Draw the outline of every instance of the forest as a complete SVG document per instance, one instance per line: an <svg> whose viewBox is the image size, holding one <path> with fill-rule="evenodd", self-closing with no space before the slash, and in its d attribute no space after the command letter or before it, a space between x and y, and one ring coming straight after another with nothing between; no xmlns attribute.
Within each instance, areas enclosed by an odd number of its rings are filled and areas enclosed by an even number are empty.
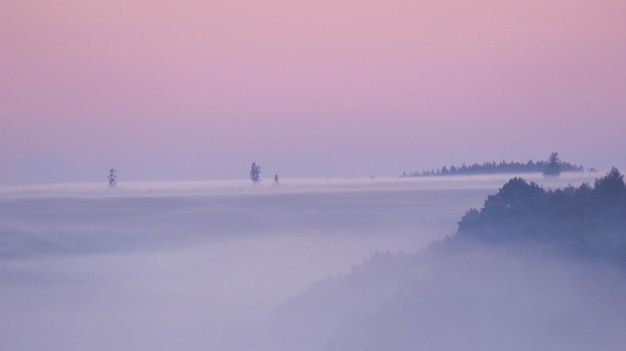
<svg viewBox="0 0 626 351"><path fill-rule="evenodd" d="M347 274L327 279L314 285L285 304L279 311L275 339L283 342L284 349L344 351L393 349L399 351L422 350L569 350L612 349L623 342L623 331L626 326L626 306L622 303L626 288L626 187L622 174L614 167L608 174L595 180L593 185L568 186L562 189L547 189L518 177L512 178L494 194L487 197L482 208L468 210L458 224L457 231L414 254L388 252L375 254Z"/></svg>
<svg viewBox="0 0 626 351"><path fill-rule="evenodd" d="M408 177L431 176L460 175L493 174L520 173L543 173L547 175L557 175L563 172L583 172L585 168L581 165L575 165L568 162L561 161L558 157L557 153L553 153L547 161L536 161L530 160L526 162L509 162L505 161L497 162L493 161L480 164L476 163L467 166L464 162L461 166L450 165L449 167L445 166L439 169L425 170L420 172L404 173L401 176Z"/></svg>
<svg viewBox="0 0 626 351"><path fill-rule="evenodd" d="M459 223L458 231L453 240L475 239L487 243L502 245L520 244L547 245L564 253L614 262L626 267L626 187L622 174L614 167L608 174L595 180L594 186L584 183L578 187L569 186L563 189L547 190L532 182L528 182L518 177L509 180L496 194L488 196L480 210L474 209L468 210Z"/></svg>

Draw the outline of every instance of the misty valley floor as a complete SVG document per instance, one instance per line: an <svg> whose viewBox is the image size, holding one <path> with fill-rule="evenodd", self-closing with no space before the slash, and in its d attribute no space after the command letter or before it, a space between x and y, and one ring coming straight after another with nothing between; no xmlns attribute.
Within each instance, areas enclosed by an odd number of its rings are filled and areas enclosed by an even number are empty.
<svg viewBox="0 0 626 351"><path fill-rule="evenodd" d="M269 323L277 308L316 282L348 271L372 253L385 251L413 253L433 240L453 233L457 222L469 207L480 207L486 195L497 190L506 178L466 178L461 179L423 180L382 180L310 185L287 181L279 187L265 186L259 189L243 183L233 187L178 191L175 187L118 189L114 194L107 190L78 191L72 186L32 191L10 189L0 193L0 309L4 317L0 323L0 349L15 350L169 350L174 349L201 350L212 349L247 350L270 342ZM590 176L580 178L564 178L557 185L587 181Z"/></svg>

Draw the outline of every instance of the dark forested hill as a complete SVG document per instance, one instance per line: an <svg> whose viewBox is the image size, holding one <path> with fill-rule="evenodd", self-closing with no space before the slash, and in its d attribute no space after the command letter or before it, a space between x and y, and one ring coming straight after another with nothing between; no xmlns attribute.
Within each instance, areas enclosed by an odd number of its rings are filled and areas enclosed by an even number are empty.
<svg viewBox="0 0 626 351"><path fill-rule="evenodd" d="M459 223L458 233L454 239L461 240L469 238L493 244L511 244L515 243L548 244L573 254L606 259L626 264L626 186L621 173L614 167L607 175L596 180L593 187L585 183L577 188L572 186L563 189L545 190L536 184L519 178L514 178L509 181L495 194L487 198L482 209L470 209Z"/></svg>
<svg viewBox="0 0 626 351"><path fill-rule="evenodd" d="M320 282L292 299L278 311L272 339L280 345L273 350L373 351L378 350L410 351L415 350L546 350L612 350L626 341L626 305L622 302L626 291L626 185L619 171L614 169L593 184L554 190L546 190L521 178L512 178L495 194L488 197L482 208L469 210L461 220L456 234L434 243L416 255L392 253L376 254L346 274Z"/></svg>

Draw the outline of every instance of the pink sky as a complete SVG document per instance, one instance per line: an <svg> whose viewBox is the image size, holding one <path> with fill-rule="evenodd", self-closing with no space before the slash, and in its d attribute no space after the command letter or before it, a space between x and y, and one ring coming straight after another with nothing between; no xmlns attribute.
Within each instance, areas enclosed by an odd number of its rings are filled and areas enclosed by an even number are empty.
<svg viewBox="0 0 626 351"><path fill-rule="evenodd" d="M385 1L350 0L286 1L193 1L86 0L28 1L8 0L0 4L0 183L37 183L53 181L97 181L106 178L106 169L116 167L125 179L192 179L244 177L253 159L263 165L266 178L277 171L285 176L349 176L388 175L463 162L542 159L557 150L565 160L599 168L626 165L626 0L516 1L501 0Z"/></svg>

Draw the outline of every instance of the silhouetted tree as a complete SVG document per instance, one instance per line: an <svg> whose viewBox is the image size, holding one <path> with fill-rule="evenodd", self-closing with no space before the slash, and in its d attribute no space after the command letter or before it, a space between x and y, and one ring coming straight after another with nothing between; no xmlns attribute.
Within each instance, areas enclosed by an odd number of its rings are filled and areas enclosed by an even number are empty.
<svg viewBox="0 0 626 351"><path fill-rule="evenodd" d="M250 178L253 182L255 184L261 181L260 174L261 176L261 167L254 162L253 162L251 166L250 173Z"/></svg>
<svg viewBox="0 0 626 351"><path fill-rule="evenodd" d="M554 152L550 155L550 156L546 165L543 170L543 174L547 176L559 176L562 170L562 167L560 159L558 157L558 153Z"/></svg>
<svg viewBox="0 0 626 351"><path fill-rule="evenodd" d="M278 174L276 173L274 177L274 181L276 184L280 182L279 181L280 179Z"/></svg>
<svg viewBox="0 0 626 351"><path fill-rule="evenodd" d="M115 186L117 182L117 178L116 171L113 167L109 171L108 180L109 184L111 187Z"/></svg>

